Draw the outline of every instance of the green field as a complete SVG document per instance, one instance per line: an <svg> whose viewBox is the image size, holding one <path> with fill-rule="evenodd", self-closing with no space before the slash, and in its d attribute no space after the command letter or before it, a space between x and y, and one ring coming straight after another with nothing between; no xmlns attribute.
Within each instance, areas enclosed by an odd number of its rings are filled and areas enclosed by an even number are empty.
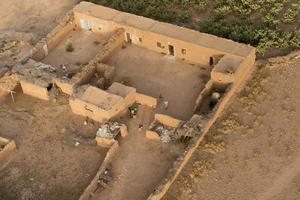
<svg viewBox="0 0 300 200"><path fill-rule="evenodd" d="M214 0L125 0L88 0L91 2L96 3L124 11L144 16L158 20L168 22L187 27L222 37L231 39L235 41L246 43L257 47L258 54L263 55L271 50L283 50L300 48L300 0Z"/></svg>

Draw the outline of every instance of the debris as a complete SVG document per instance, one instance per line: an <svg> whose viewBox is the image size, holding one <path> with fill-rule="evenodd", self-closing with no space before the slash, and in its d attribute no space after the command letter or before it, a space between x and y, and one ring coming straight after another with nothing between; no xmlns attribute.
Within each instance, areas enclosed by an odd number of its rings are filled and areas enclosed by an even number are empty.
<svg viewBox="0 0 300 200"><path fill-rule="evenodd" d="M85 120L84 123L85 126L89 123Z"/></svg>
<svg viewBox="0 0 300 200"><path fill-rule="evenodd" d="M77 141L75 144L76 147L80 145L79 141L78 143Z"/></svg>
<svg viewBox="0 0 300 200"><path fill-rule="evenodd" d="M111 164L109 164L104 171L100 174L98 182L99 186L103 187L104 188L106 187L111 178Z"/></svg>
<svg viewBox="0 0 300 200"><path fill-rule="evenodd" d="M169 105L169 102L168 101L164 101L163 105L165 110L167 110Z"/></svg>
<svg viewBox="0 0 300 200"><path fill-rule="evenodd" d="M142 125L144 124L139 124L139 131L142 131L144 126Z"/></svg>
<svg viewBox="0 0 300 200"><path fill-rule="evenodd" d="M157 133L160 137L161 142L164 143L169 143L172 139L173 141L173 136L175 132L176 129L171 127L164 126L163 124L158 123L158 124L154 126L152 130Z"/></svg>
<svg viewBox="0 0 300 200"><path fill-rule="evenodd" d="M114 138L120 133L120 129L121 125L119 123L115 122L110 122L106 123L102 125L101 126L98 130L96 134L96 136L106 138Z"/></svg>
<svg viewBox="0 0 300 200"><path fill-rule="evenodd" d="M50 65L45 64L40 62L37 62L33 64L33 68L39 69L40 70L47 71L51 73L52 73L56 71L56 69Z"/></svg>

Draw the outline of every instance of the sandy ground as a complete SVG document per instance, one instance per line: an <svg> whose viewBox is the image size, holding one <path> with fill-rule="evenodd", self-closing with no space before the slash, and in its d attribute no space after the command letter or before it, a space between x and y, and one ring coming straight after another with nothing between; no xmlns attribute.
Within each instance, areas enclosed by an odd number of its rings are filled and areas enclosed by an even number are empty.
<svg viewBox="0 0 300 200"><path fill-rule="evenodd" d="M94 33L89 31L79 30L75 30L77 31L72 31L60 42L58 46L53 49L46 58L41 61L44 63L49 64L56 68L61 69L61 65L65 65L70 73L71 72L76 73L81 66L86 64L98 53L102 46L100 44L104 42L105 40L111 34ZM65 50L69 44L71 44L74 49L71 53Z"/></svg>
<svg viewBox="0 0 300 200"><path fill-rule="evenodd" d="M272 59L268 64L262 65L247 86L221 118L217 122L188 164L182 174L164 199L194 199L217 200L225 199L236 200L295 200L300 199L300 128L299 124L300 114L300 51L292 56Z"/></svg>
<svg viewBox="0 0 300 200"><path fill-rule="evenodd" d="M164 110L162 104L158 105L157 112L166 114L185 120L189 119L192 115L195 102L201 90L202 90L209 78L208 66L193 66L186 63L173 57L163 55L146 49L140 48L134 45L130 45L119 51L112 56L107 62L109 64L116 67L116 71L114 81L120 82L124 82L127 84L136 88L138 92L157 98L162 95L164 101L168 101L169 105L168 110Z"/></svg>
<svg viewBox="0 0 300 200"><path fill-rule="evenodd" d="M169 169L179 154L183 151L183 146L180 144L168 144L164 145L159 141L154 141L148 140L145 136L146 130L152 121L154 113L152 109L142 106L138 114L137 118L126 120L128 119L121 120L128 126L129 135L121 140L119 152L116 159L112 163L112 180L102 192L98 192L93 199L110 200L122 200L126 199L135 200L139 200L146 199L160 182L167 174ZM138 131L139 124L143 124L144 127L142 131Z"/></svg>
<svg viewBox="0 0 300 200"><path fill-rule="evenodd" d="M97 171L106 153L107 149L97 147L93 140L98 126L99 125L90 123L85 126L84 124L85 118L73 115L65 99L63 103L60 99L56 103L39 100L25 95L15 95L16 102L5 103L0 105L0 136L15 140L17 147L17 151L11 155L7 162L0 164L0 199L7 200L52 199L72 200L78 199L85 188L93 178ZM81 144L75 146L76 141Z"/></svg>
<svg viewBox="0 0 300 200"><path fill-rule="evenodd" d="M58 23L60 18L64 16L66 12L73 8L73 6L79 1L77 0L18 0L0 0L0 31L13 30L19 32L33 32L39 36L39 37L44 36L54 28Z"/></svg>

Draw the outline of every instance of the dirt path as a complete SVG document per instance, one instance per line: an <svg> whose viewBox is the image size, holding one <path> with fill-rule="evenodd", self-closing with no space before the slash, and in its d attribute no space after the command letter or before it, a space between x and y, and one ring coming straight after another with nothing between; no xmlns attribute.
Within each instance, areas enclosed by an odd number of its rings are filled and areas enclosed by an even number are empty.
<svg viewBox="0 0 300 200"><path fill-rule="evenodd" d="M260 65L258 71L230 107L211 129L209 133L167 195L165 199L169 200L178 199L187 199L196 200L200 199L211 200L221 200L225 199L236 200L300 200L300 128L299 124L300 114L300 51L288 56L270 59L268 63Z"/></svg>
<svg viewBox="0 0 300 200"><path fill-rule="evenodd" d="M131 200L142 200L146 199L160 182L162 178L166 175L174 160L181 150L180 146L164 146L158 141L151 141L145 138L145 132L146 129L152 121L153 115L153 110L143 107L139 110L138 118L132 119L126 122L128 127L129 135L125 138L121 140L119 152L112 164L112 179L107 186L102 192L98 192L93 199L110 200L122 200L126 199ZM145 128L142 132L138 130L139 124L143 124Z"/></svg>

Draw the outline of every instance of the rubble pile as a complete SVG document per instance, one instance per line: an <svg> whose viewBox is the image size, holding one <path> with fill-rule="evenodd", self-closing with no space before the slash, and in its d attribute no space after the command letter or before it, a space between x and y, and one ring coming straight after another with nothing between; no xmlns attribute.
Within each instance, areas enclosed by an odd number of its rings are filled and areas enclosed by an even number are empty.
<svg viewBox="0 0 300 200"><path fill-rule="evenodd" d="M152 131L155 131L160 137L161 142L164 143L170 143L168 142L173 141L175 140L174 135L176 129L171 127L164 126L163 124L159 123L157 124L153 127Z"/></svg>
<svg viewBox="0 0 300 200"><path fill-rule="evenodd" d="M120 132L120 128L122 126L117 122L110 122L106 123L102 125L101 126L98 130L96 134L96 136L106 138L112 139L116 137Z"/></svg>
<svg viewBox="0 0 300 200"><path fill-rule="evenodd" d="M198 135L201 134L202 130L203 124L205 121L202 117L203 116L198 115L194 115L190 120L183 124L177 129L175 134L174 135L175 138L180 140L183 138L193 138Z"/></svg>

